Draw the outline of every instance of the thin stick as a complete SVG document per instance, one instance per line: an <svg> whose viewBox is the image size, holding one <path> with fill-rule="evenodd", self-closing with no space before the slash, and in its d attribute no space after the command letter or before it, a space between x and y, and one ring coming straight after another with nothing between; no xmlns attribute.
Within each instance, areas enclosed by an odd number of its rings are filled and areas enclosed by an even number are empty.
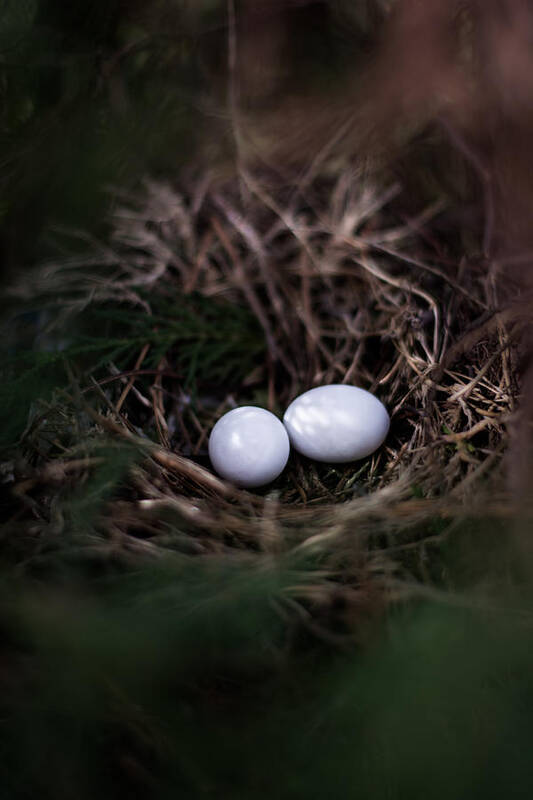
<svg viewBox="0 0 533 800"><path fill-rule="evenodd" d="M122 406L132 388L139 370L150 348L150 343L145 344L140 353L134 367L134 374L132 374L119 399L116 405L116 410L118 414Z"/></svg>

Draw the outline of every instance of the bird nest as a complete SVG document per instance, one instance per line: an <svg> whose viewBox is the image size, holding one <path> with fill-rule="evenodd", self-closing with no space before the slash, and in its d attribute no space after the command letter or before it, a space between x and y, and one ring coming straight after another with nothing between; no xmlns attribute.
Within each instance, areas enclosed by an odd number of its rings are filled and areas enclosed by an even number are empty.
<svg viewBox="0 0 533 800"><path fill-rule="evenodd" d="M41 556L43 538L66 528L62 499L87 485L120 445L133 455L103 501L83 548L108 556L158 556L170 550L188 554L227 554L319 553L327 570L355 576L359 586L369 573L396 574L402 555L446 534L447 526L463 514L485 513L497 504L509 421L518 394L515 362L517 324L507 309L494 270L480 258L467 260L462 253L475 245L456 227L441 201L406 217L402 186L380 182L348 166L336 175L309 176L283 184L244 171L236 178L190 177L178 188L151 181L140 196L122 198L114 211L112 236L106 246L90 241L89 253L44 266L32 278L31 290L18 286L18 293L60 293L62 316L91 306L126 309L149 323L150 335L139 334L126 362L102 361L90 376L71 366L69 389L34 410L22 441L26 465L12 476L19 524L24 517ZM358 463L343 465L316 464L292 452L286 471L275 483L258 491L238 490L211 472L207 455L209 430L221 414L240 404L262 405L280 415L296 395L313 386L331 383L356 384L376 394L390 411L392 422L387 441L374 455ZM78 431L71 442L36 456L37 433L60 423ZM184 323L179 336L163 338L170 316L157 310L162 302ZM194 328L207 306L211 326Z"/></svg>

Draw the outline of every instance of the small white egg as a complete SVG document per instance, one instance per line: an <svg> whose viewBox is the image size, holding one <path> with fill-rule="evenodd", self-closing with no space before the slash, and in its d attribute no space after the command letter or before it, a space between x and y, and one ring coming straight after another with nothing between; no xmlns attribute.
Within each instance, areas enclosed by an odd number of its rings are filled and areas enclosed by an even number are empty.
<svg viewBox="0 0 533 800"><path fill-rule="evenodd" d="M230 411L220 418L214 426L209 439L209 455L214 469L223 477L241 487L255 487L265 485L279 476L287 463L290 447L288 435L281 421L272 413L259 407L243 406Z"/></svg>
<svg viewBox="0 0 533 800"><path fill-rule="evenodd" d="M374 396L365 390L354 386L334 384L315 388L304 393L291 402L285 413L283 421L289 435L291 445L301 454L318 461L336 463L343 463L363 458L371 454L383 443L389 430L390 418L383 404Z"/></svg>

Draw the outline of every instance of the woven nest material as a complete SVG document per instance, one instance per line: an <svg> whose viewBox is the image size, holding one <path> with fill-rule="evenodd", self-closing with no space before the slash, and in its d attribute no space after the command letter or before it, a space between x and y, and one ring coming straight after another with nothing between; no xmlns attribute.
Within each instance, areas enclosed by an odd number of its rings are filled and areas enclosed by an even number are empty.
<svg viewBox="0 0 533 800"><path fill-rule="evenodd" d="M405 220L401 185L379 186L365 175L348 168L336 177L319 176L299 185L274 186L249 174L224 182L197 178L179 191L166 184L150 182L142 198L126 198L114 214L112 244L93 247L92 257L49 266L35 277L32 289L60 287L65 307L76 309L90 302L130 304L149 314L157 297L204 296L227 303L227 310L247 305L258 322L266 344L253 369L234 382L203 387L200 375L196 398L189 397L175 365L179 356L171 347L159 361L156 375L142 375L149 344L140 347L130 371L95 381L93 395L103 401L105 411L86 406L93 438L90 453L82 446L41 466L17 486L19 496L30 493L34 504L47 495L43 487L85 474L98 462L97 432L130 441L145 452L125 478L120 495L107 504L98 526L106 546L156 556L168 548L189 553L319 551L355 573L368 563L368 537L381 536L379 547L371 546L374 569L394 571L397 555L428 537L416 523L435 518L453 518L497 503L508 420L513 413L518 390L514 366L517 325L505 308L495 273L480 259L466 263L460 233L451 229L444 207L438 203ZM390 411L393 425L385 445L369 459L351 465L318 465L293 453L283 476L270 487L254 492L235 489L210 472L207 456L208 433L219 415L237 405L262 403L279 414L300 391L328 382L354 384L376 393ZM169 533L169 519L180 519L180 534ZM140 376L153 382L149 393L138 385ZM54 411L48 407L47 425Z"/></svg>

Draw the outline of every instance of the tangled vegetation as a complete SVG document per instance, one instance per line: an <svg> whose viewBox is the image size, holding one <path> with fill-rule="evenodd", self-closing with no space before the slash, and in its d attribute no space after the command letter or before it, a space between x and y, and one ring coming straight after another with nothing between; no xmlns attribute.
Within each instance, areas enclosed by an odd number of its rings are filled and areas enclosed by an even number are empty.
<svg viewBox="0 0 533 800"><path fill-rule="evenodd" d="M67 50L69 15L51 24L55 2L26 2L11 8L29 68L17 78L6 64L4 128L22 137L9 154L12 171L2 188L8 199L25 147L37 158L55 138L53 119L87 123L89 200L105 209L99 226L60 210L80 176L70 178L31 223L40 234L19 252L40 254L34 266L13 274L3 300L0 560L2 564L0 777L7 799L108 797L267 798L458 798L531 796L531 575L527 489L529 308L526 241L518 238L526 191L507 201L500 165L513 172L513 157L471 139L455 76L446 72L446 14L440 4L376 3L317 3L302 30L302 44L284 66L296 89L319 46L324 57L332 30L350 31L309 97L279 93L284 35L308 4L240 4L156 2L152 10L109 3L107 22L93 20L102 50L85 60L59 59L47 77L54 84L76 65L58 107L34 80L42 49L29 50L28 30L46 50L45 31L55 30L57 53ZM391 412L391 432L380 451L356 464L320 465L293 453L284 472L272 485L253 491L237 489L212 473L207 453L208 432L222 413L238 405L256 403L280 415L297 393L326 382L360 385L377 394ZM350 79L315 112L334 72L359 65L390 13L387 59L417 24L433 46L397 71L410 126L368 146L369 130L388 121L368 105L368 85L388 116L399 112L380 71L355 81L363 113L346 102ZM194 158L167 169L170 141L185 143L195 125L179 103L167 118L177 74L180 91L195 99L212 83L200 106L214 117L214 98L226 93L224 117L198 133ZM492 18L468 2L454 10L452 30L470 81L479 80L475 31ZM428 123L426 107L432 73L446 78L447 115ZM22 219L23 186L4 214L10 262ZM105 168L106 150L132 128L114 169ZM295 147L294 130L303 118L302 143L322 137L319 147ZM195 40L201 30L224 50L209 53ZM85 115L83 74L94 88L91 114ZM42 231L59 218L68 223L43 244ZM139 123L150 95L155 115ZM255 34L256 15L265 15L265 33ZM35 133L44 118L50 123L41 140ZM259 70L256 49L272 68ZM103 187L100 167L116 188ZM312 20L331 23L324 34ZM101 120L103 140L92 139Z"/></svg>

